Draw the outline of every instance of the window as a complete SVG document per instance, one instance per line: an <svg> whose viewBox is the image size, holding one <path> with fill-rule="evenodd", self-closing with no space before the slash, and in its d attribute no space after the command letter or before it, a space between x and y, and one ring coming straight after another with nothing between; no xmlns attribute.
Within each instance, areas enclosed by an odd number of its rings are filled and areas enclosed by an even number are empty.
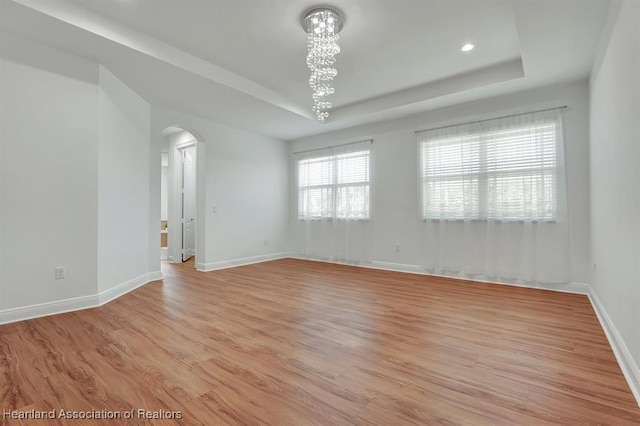
<svg viewBox="0 0 640 426"><path fill-rule="evenodd" d="M420 133L420 144L423 219L522 220L552 221L556 219L558 155L561 137L560 114L556 111L552 114L531 113L504 119L491 120Z"/></svg>
<svg viewBox="0 0 640 426"><path fill-rule="evenodd" d="M299 219L369 219L370 179L370 162L371 142L356 144L297 154L298 215Z"/></svg>

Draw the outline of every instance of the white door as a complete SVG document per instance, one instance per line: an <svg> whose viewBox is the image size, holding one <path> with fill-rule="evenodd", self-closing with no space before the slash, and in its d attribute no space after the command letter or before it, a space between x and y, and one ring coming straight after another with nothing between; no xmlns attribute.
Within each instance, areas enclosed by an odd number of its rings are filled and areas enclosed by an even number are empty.
<svg viewBox="0 0 640 426"><path fill-rule="evenodd" d="M195 146L193 146L182 149L182 223L183 227L182 232L182 260L185 261L195 255L196 199L196 192L195 188L196 176L196 169Z"/></svg>

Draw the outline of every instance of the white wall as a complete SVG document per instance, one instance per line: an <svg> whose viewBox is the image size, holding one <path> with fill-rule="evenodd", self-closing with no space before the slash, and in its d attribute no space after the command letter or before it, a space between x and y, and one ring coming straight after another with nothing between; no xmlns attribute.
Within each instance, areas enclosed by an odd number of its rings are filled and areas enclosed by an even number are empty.
<svg viewBox="0 0 640 426"><path fill-rule="evenodd" d="M0 34L0 194L1 205L0 214L0 311L88 295L96 294L97 248L97 122L98 112L96 83L98 74L97 64L5 34ZM54 280L54 269L57 265L66 267L66 279Z"/></svg>
<svg viewBox="0 0 640 426"><path fill-rule="evenodd" d="M149 140L150 110L148 105L107 70L93 62L7 34L0 34L0 231L0 323L94 306L159 276L159 267L149 271L149 204L150 158ZM54 269L59 266L66 268L66 278L55 280ZM156 221L155 234L160 238Z"/></svg>
<svg viewBox="0 0 640 426"><path fill-rule="evenodd" d="M149 185L149 160L150 108L148 103L141 98L101 65L99 77L99 139L98 162L98 292L102 292L121 284L145 275L148 271ZM159 222L156 230L159 234Z"/></svg>
<svg viewBox="0 0 640 426"><path fill-rule="evenodd" d="M288 225L288 158L287 143L276 139L233 128L200 118L160 108L152 108L152 127L153 149L160 153L161 131L169 126L180 127L192 133L203 146L198 147L198 174L203 174L198 184L198 191L205 202L198 205L198 233L203 232L204 238L197 239L204 244L197 247L200 269L213 269L233 264L242 260L261 259L280 255L286 248ZM159 205L160 179L158 175L153 191L158 194L158 203L149 223L159 223Z"/></svg>
<svg viewBox="0 0 640 426"><path fill-rule="evenodd" d="M593 285L595 293L607 312L633 360L637 393L640 389L640 282L640 173L640 2L628 0L623 3L618 14L614 16L612 31L600 62L595 64L591 82L590 130L591 134L591 232L592 260L594 264Z"/></svg>
<svg viewBox="0 0 640 426"><path fill-rule="evenodd" d="M417 181L417 140L414 131L437 126L464 122L477 119L564 105L569 107L564 113L565 142L567 154L569 219L571 226L571 257L573 281L577 283L588 283L590 279L589 268L589 231L588 122L588 86L586 81L572 83L494 98L387 122L377 123L293 141L289 152L299 151L369 139L374 139L373 156L372 208L373 226L373 261L409 266L419 266L425 264L421 257L420 237L424 234L417 229L420 224ZM290 216L295 221L295 198L292 192ZM400 252L396 252L396 244L401 246Z"/></svg>

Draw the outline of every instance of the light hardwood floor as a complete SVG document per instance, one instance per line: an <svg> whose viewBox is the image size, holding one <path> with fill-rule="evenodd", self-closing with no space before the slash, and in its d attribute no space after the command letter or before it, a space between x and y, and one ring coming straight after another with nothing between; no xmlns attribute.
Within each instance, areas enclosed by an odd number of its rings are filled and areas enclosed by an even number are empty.
<svg viewBox="0 0 640 426"><path fill-rule="evenodd" d="M640 412L586 296L469 282L288 259L207 273L195 272L192 264L164 265L165 281L151 283L100 308L0 326L0 410L112 410L120 412L135 409L182 411L181 424L272 424L276 425L339 424L394 425L401 424L640 424ZM113 422L84 420L70 424L109 424ZM27 422L23 424L68 424L58 419L54 422ZM137 418L129 424L142 424Z"/></svg>

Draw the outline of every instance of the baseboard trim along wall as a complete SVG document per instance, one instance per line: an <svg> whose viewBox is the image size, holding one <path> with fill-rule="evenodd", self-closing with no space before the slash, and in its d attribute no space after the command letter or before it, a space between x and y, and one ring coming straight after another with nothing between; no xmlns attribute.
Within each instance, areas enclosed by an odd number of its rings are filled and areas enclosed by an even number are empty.
<svg viewBox="0 0 640 426"><path fill-rule="evenodd" d="M66 299L0 311L0 325L70 312L97 307L101 306L129 292L150 282L162 279L162 273L159 271L148 273L98 294Z"/></svg>
<svg viewBox="0 0 640 426"><path fill-rule="evenodd" d="M640 407L640 368L632 356L627 346L605 308L594 291L591 288L588 296L601 325L617 360L633 394Z"/></svg>
<svg viewBox="0 0 640 426"><path fill-rule="evenodd" d="M98 293L98 306L101 306L150 282L160 280L162 279L162 274L159 270L155 272L144 274L136 278L111 288L102 292Z"/></svg>
<svg viewBox="0 0 640 426"><path fill-rule="evenodd" d="M423 268L416 265L374 261L363 263L342 262L308 257L297 255L289 255L288 257L302 260L306 260L329 263L366 268L408 273L429 276L444 278L451 278L474 282L511 286L553 291L582 294L587 295L590 291L590 285L582 283L557 283L559 284L543 283L530 284L524 283L512 283L484 280L452 275L441 275L428 272Z"/></svg>
<svg viewBox="0 0 640 426"><path fill-rule="evenodd" d="M274 253L249 257L229 260L207 263L199 263L195 266L199 271L206 272L235 267L258 263L290 257L288 253L281 252L283 253Z"/></svg>
<svg viewBox="0 0 640 426"><path fill-rule="evenodd" d="M369 264L352 265L369 268L417 274L445 278L461 279L467 281L482 283L494 284L519 287L530 288L553 291L583 294L589 294L590 285L582 283L513 283L494 281L452 275L436 274L425 271L421 266L374 261Z"/></svg>
<svg viewBox="0 0 640 426"><path fill-rule="evenodd" d="M47 316L75 311L94 307L98 305L98 296L96 295L83 296L74 298L32 305L24 307L16 308L0 311L0 325Z"/></svg>

